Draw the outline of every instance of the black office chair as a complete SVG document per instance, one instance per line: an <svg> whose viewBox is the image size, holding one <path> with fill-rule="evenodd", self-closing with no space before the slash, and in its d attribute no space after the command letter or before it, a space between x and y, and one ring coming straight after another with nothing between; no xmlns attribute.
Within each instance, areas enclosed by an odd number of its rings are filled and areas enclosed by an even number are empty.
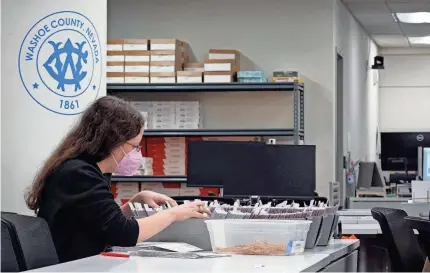
<svg viewBox="0 0 430 273"><path fill-rule="evenodd" d="M425 259L417 239L413 231L409 227L404 218L408 215L402 210L387 208L373 208L371 211L373 217L380 225L382 232L382 237L390 257L392 269L393 272L422 272Z"/></svg>
<svg viewBox="0 0 430 273"><path fill-rule="evenodd" d="M4 222L12 233L12 238L16 238L16 244L14 244L14 248L17 259L20 266L20 271L36 269L52 265L58 264L59 262L55 247L47 223L41 218L8 213L2 213L1 214L2 223Z"/></svg>
<svg viewBox="0 0 430 273"><path fill-rule="evenodd" d="M411 229L411 230L416 229L419 233L418 237L420 241L421 245L426 253L426 255L430 260L430 220L418 217L405 217L405 219Z"/></svg>
<svg viewBox="0 0 430 273"><path fill-rule="evenodd" d="M18 272L23 270L23 265L19 266L18 260L22 261L22 258L18 259L16 252L15 254L15 249L17 246L17 241L12 230L10 230L10 227L7 222L2 220L1 223L1 272Z"/></svg>

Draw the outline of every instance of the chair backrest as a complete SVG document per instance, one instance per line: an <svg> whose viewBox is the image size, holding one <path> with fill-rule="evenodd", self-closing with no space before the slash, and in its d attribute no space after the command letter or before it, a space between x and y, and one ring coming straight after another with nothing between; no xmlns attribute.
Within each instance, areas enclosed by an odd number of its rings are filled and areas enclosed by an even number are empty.
<svg viewBox="0 0 430 273"><path fill-rule="evenodd" d="M429 219L425 219L418 217L407 217L405 218L408 224L411 229L416 229L419 233L419 237L418 237L423 248L426 253L426 255L430 260L430 221Z"/></svg>
<svg viewBox="0 0 430 273"><path fill-rule="evenodd" d="M406 212L402 210L387 208L373 208L371 211L373 217L379 224L381 228L383 240L385 242L391 261L392 271L397 272L422 272L423 265L425 260L418 241L413 231L409 227L404 218L407 216Z"/></svg>
<svg viewBox="0 0 430 273"><path fill-rule="evenodd" d="M19 266L18 259L15 249L17 246L17 241L7 222L2 220L1 223L1 272L18 272L23 270L23 265ZM19 259L20 261L23 259Z"/></svg>
<svg viewBox="0 0 430 273"><path fill-rule="evenodd" d="M24 268L21 270L30 270L48 266L58 264L59 262L55 247L47 223L42 218L6 213L1 214L2 221L5 221L10 227L10 228L15 234L19 247L15 251L17 254L18 264L22 263ZM17 253L21 250L21 254Z"/></svg>

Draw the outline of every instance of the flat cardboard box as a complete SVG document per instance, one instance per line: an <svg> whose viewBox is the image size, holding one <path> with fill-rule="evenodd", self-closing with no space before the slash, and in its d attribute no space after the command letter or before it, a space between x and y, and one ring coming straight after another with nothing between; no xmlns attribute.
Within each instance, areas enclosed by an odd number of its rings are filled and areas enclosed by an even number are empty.
<svg viewBox="0 0 430 273"><path fill-rule="evenodd" d="M152 50L175 50L178 48L183 47L184 44L187 44L182 41L177 39L168 38L164 38L158 39L160 38L154 38L156 39L151 39L150 44L151 51Z"/></svg>
<svg viewBox="0 0 430 273"><path fill-rule="evenodd" d="M176 76L175 72L152 72L150 76L150 82L153 83L176 83Z"/></svg>
<svg viewBox="0 0 430 273"><path fill-rule="evenodd" d="M107 43L107 51L122 51L123 49L124 40L120 39L117 39L113 40L108 40Z"/></svg>
<svg viewBox="0 0 430 273"><path fill-rule="evenodd" d="M148 51L124 51L125 59L126 62L149 62L150 60L150 52Z"/></svg>
<svg viewBox="0 0 430 273"><path fill-rule="evenodd" d="M125 72L124 69L124 62L107 62L106 72Z"/></svg>
<svg viewBox="0 0 430 273"><path fill-rule="evenodd" d="M234 78L235 74L234 72L204 72L204 82L207 83L229 83L234 82Z"/></svg>
<svg viewBox="0 0 430 273"><path fill-rule="evenodd" d="M179 70L182 70L182 66L180 62L176 61L166 61L152 62L151 60L150 65L150 72L173 72L173 73Z"/></svg>
<svg viewBox="0 0 430 273"><path fill-rule="evenodd" d="M125 73L121 72L107 72L107 78L106 82L109 83L124 83L124 77Z"/></svg>
<svg viewBox="0 0 430 273"><path fill-rule="evenodd" d="M107 62L124 62L125 60L124 51L107 51Z"/></svg>
<svg viewBox="0 0 430 273"><path fill-rule="evenodd" d="M126 72L124 76L125 78L125 83L149 83L149 79L150 74L149 73L139 72Z"/></svg>
<svg viewBox="0 0 430 273"><path fill-rule="evenodd" d="M203 81L203 74L202 72L192 71L178 71L177 74L177 82L180 83L202 83Z"/></svg>
<svg viewBox="0 0 430 273"><path fill-rule="evenodd" d="M204 63L201 63L196 62L192 63L185 63L184 66L184 71L189 71L204 72Z"/></svg>
<svg viewBox="0 0 430 273"><path fill-rule="evenodd" d="M209 52L209 59L227 59L239 61L240 59L240 52L236 50L228 49L210 49Z"/></svg>
<svg viewBox="0 0 430 273"><path fill-rule="evenodd" d="M148 40L146 39L124 39L124 44L123 46L124 50L133 51L144 51L148 50Z"/></svg>
<svg viewBox="0 0 430 273"><path fill-rule="evenodd" d="M148 73L150 72L149 68L150 66L149 62L125 62L125 72L137 72Z"/></svg>
<svg viewBox="0 0 430 273"><path fill-rule="evenodd" d="M184 62L185 58L181 51L176 49L177 50L152 50L150 51L151 57L151 61L155 62L162 61L175 61Z"/></svg>
<svg viewBox="0 0 430 273"><path fill-rule="evenodd" d="M229 71L235 72L239 70L239 63L233 60L229 60L215 59L216 60L211 59L207 59L204 63L204 68L205 72L220 72L224 71L231 72Z"/></svg>

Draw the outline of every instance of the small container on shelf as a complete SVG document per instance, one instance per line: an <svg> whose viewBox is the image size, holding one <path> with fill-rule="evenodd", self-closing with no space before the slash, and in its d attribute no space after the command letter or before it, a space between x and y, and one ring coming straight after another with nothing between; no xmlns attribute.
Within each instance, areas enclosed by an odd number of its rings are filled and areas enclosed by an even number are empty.
<svg viewBox="0 0 430 273"><path fill-rule="evenodd" d="M125 58L124 51L107 51L107 62L124 62L125 60Z"/></svg>
<svg viewBox="0 0 430 273"><path fill-rule="evenodd" d="M150 40L150 46L151 50L175 50L179 48L183 50L187 47L187 43L184 42L180 40L171 38L155 38Z"/></svg>
<svg viewBox="0 0 430 273"><path fill-rule="evenodd" d="M194 63L185 63L184 66L184 71L189 71L204 72L204 63L192 62Z"/></svg>
<svg viewBox="0 0 430 273"><path fill-rule="evenodd" d="M267 79L262 71L239 71L237 74L237 76L238 82L247 83L258 83L267 82Z"/></svg>
<svg viewBox="0 0 430 273"><path fill-rule="evenodd" d="M210 49L209 52L209 59L217 59L230 60L234 60L237 62L241 61L240 60L240 53L238 50L228 49Z"/></svg>
<svg viewBox="0 0 430 273"><path fill-rule="evenodd" d="M149 73L150 67L150 66L149 62L125 62L125 72L132 72Z"/></svg>
<svg viewBox="0 0 430 273"><path fill-rule="evenodd" d="M145 84L150 82L150 78L149 75L151 74L144 72L128 72L124 73L124 75L125 78L124 83L128 84Z"/></svg>
<svg viewBox="0 0 430 273"><path fill-rule="evenodd" d="M150 82L153 83L176 83L176 73L174 72L151 72L150 77Z"/></svg>
<svg viewBox="0 0 430 273"><path fill-rule="evenodd" d="M121 72L107 72L107 76L106 81L108 84L123 84L125 81L125 73Z"/></svg>
<svg viewBox="0 0 430 273"><path fill-rule="evenodd" d="M194 71L177 71L177 82L180 83L202 83L203 81L203 74L202 72Z"/></svg>
<svg viewBox="0 0 430 273"><path fill-rule="evenodd" d="M124 51L125 58L125 62L150 62L150 55L149 51Z"/></svg>
<svg viewBox="0 0 430 273"><path fill-rule="evenodd" d="M124 62L112 62L108 61L107 63L106 70L108 72L125 72L124 69Z"/></svg>
<svg viewBox="0 0 430 273"><path fill-rule="evenodd" d="M206 59L204 63L204 68L205 72L235 72L239 70L241 68L237 65L239 64L233 60L213 59Z"/></svg>
<svg viewBox="0 0 430 273"><path fill-rule="evenodd" d="M234 82L235 78L235 72L204 72L204 82L207 83L229 83Z"/></svg>
<svg viewBox="0 0 430 273"><path fill-rule="evenodd" d="M160 61L152 62L151 60L150 65L150 71L151 73L156 72L174 72L182 70L182 65L180 62L176 61Z"/></svg>
<svg viewBox="0 0 430 273"><path fill-rule="evenodd" d="M107 43L107 51L123 51L123 47L124 41L123 39L116 39L112 40L108 40Z"/></svg>
<svg viewBox="0 0 430 273"><path fill-rule="evenodd" d="M146 51L149 49L148 46L148 40L146 39L124 39L124 43L123 48L124 51Z"/></svg>

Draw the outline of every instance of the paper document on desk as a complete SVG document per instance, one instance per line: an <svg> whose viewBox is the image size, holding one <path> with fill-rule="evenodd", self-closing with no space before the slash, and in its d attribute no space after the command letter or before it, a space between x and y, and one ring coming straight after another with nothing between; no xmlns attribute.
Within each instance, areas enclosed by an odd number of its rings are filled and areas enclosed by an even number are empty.
<svg viewBox="0 0 430 273"><path fill-rule="evenodd" d="M129 253L133 251L138 251L142 250L149 251L156 251L173 252L182 253L202 251L204 250L202 249L186 243L166 242L143 242L145 243L140 243L138 244L134 247L112 247L113 251L118 252L122 252Z"/></svg>
<svg viewBox="0 0 430 273"><path fill-rule="evenodd" d="M129 253L131 256L146 257L167 258L191 259L211 258L215 258L228 257L231 255L222 254L208 253L184 252L176 252L154 251L140 250L138 251L133 251Z"/></svg>

